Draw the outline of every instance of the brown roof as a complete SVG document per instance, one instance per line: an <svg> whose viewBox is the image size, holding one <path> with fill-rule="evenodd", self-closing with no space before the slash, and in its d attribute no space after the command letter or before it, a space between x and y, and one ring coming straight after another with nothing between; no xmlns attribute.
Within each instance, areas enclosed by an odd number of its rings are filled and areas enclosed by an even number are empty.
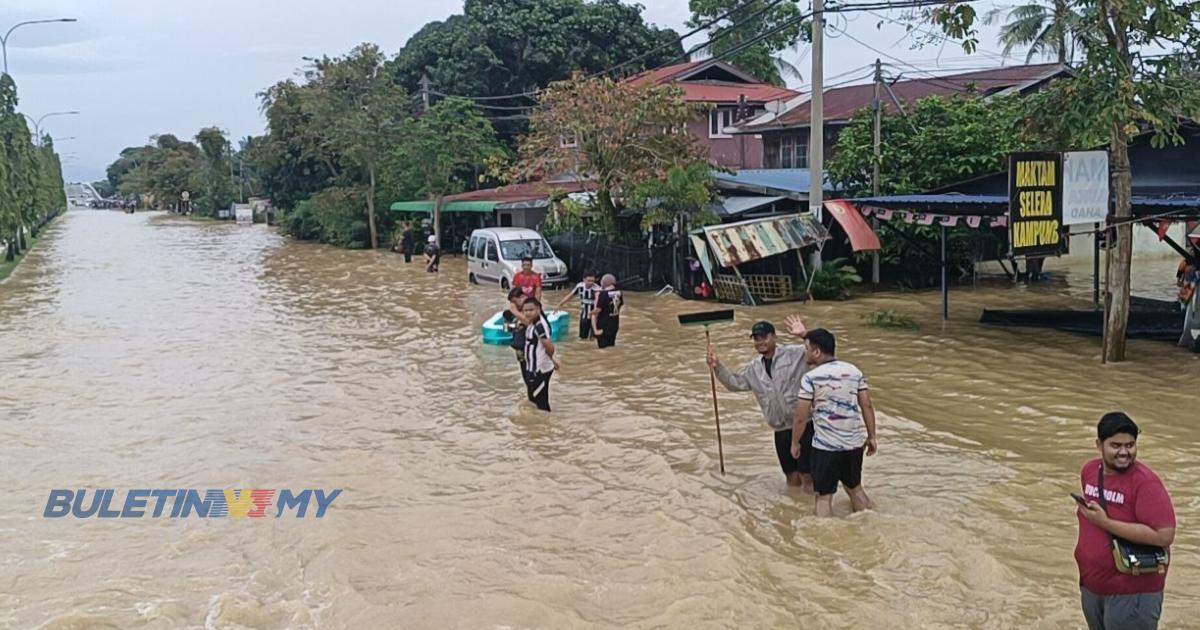
<svg viewBox="0 0 1200 630"><path fill-rule="evenodd" d="M735 103L744 95L748 102L759 103L794 98L800 94L796 91L762 82L729 64L709 59L672 65L643 72L628 79L628 83L636 86L673 84L683 89L686 101L708 103ZM725 75L723 79L703 78L708 70Z"/></svg>
<svg viewBox="0 0 1200 630"><path fill-rule="evenodd" d="M907 79L892 84L892 90L903 103L913 102L932 95L952 96L958 94L976 93L984 95L1053 77L1066 71L1065 67L1056 63L1005 67L936 77ZM847 122L854 113L871 105L874 97L874 83L829 89L824 92L824 116L826 122ZM775 119L756 124L741 125L741 129L746 132L781 127L804 127L810 124L811 107L806 99ZM886 89L883 95L885 111L895 111L895 106Z"/></svg>
<svg viewBox="0 0 1200 630"><path fill-rule="evenodd" d="M555 193L571 193L583 191L588 188L585 182L572 181L550 182L540 182L540 181L508 185L499 187L466 192L444 197L442 201L492 201L506 203L535 200L548 197Z"/></svg>

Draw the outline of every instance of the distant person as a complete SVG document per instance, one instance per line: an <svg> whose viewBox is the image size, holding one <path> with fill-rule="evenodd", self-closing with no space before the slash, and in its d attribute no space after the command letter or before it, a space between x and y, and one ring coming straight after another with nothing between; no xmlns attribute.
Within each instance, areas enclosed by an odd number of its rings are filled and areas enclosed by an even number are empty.
<svg viewBox="0 0 1200 630"><path fill-rule="evenodd" d="M590 270L585 273L582 281L576 284L574 288L559 303L556 308L560 310L573 295L579 295L580 310L579 327L579 338L585 340L592 337L592 323L591 314L596 302L597 297L600 291L600 287L596 282L596 273Z"/></svg>
<svg viewBox="0 0 1200 630"><path fill-rule="evenodd" d="M440 258L441 254L437 242L437 236L432 234L428 236L427 243L424 252L427 272L435 273L439 271Z"/></svg>
<svg viewBox="0 0 1200 630"><path fill-rule="evenodd" d="M619 328L620 315L624 304L622 292L616 287L616 277L612 274L605 274L601 280L601 290L596 299L596 304L591 313L593 335L596 337L598 348L604 348L614 346Z"/></svg>
<svg viewBox="0 0 1200 630"><path fill-rule="evenodd" d="M801 388L801 380L807 369L807 354L804 344L786 345L777 343L775 326L767 321L759 321L750 329L754 348L758 355L736 371L732 371L719 361L710 344L706 358L709 367L715 370L716 377L729 391L752 391L768 425L773 430L776 454L789 486L801 487L805 492L812 493L811 460L812 438L812 424L808 423L800 440L801 450L795 457L791 452L794 418ZM786 319L787 329L790 334L803 339L807 332L803 320L794 314Z"/></svg>
<svg viewBox="0 0 1200 630"><path fill-rule="evenodd" d="M872 504L862 486L863 455L874 455L877 450L875 415L865 377L857 367L835 357L835 336L825 329L810 329L806 335L808 371L802 378L793 429L791 453L798 458L802 455L801 437L811 422L813 426L811 469L815 498L815 513L819 518L832 515L832 500L840 482L850 499L852 510L856 512L873 508Z"/></svg>
<svg viewBox="0 0 1200 630"><path fill-rule="evenodd" d="M1172 502L1160 478L1147 466L1137 461L1138 425L1128 416L1120 411L1103 415L1098 424L1096 446L1101 458L1086 462L1079 475L1086 506L1077 507L1079 532L1074 554L1079 568L1082 610L1089 630L1152 630L1157 628L1162 608L1167 566L1147 568L1146 572L1139 575L1124 573L1118 566L1114 546L1117 537L1124 551L1129 543L1160 548L1166 553L1175 539L1176 523Z"/></svg>
<svg viewBox="0 0 1200 630"><path fill-rule="evenodd" d="M521 261L521 270L513 276L512 285L521 289L526 297L534 297L540 301L542 298L542 279L541 274L533 270L533 259L529 256L524 256Z"/></svg>
<svg viewBox="0 0 1200 630"><path fill-rule="evenodd" d="M414 252L415 244L415 235L411 222L406 222L402 235L401 242L401 250L404 256L404 263L411 263L412 256Z"/></svg>
<svg viewBox="0 0 1200 630"><path fill-rule="evenodd" d="M550 381L554 371L560 366L555 358L555 347L551 339L551 326L543 313L540 301L533 297L525 297L523 307L524 318L528 324L525 331L525 378L528 398L538 409L550 412L549 391Z"/></svg>

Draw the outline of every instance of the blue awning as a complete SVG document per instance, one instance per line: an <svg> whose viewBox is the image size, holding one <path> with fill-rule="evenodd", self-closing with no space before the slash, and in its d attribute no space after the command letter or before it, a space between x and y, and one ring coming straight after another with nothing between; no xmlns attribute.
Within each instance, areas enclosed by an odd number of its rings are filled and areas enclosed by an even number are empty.
<svg viewBox="0 0 1200 630"><path fill-rule="evenodd" d="M724 189L739 190L767 196L786 196L793 199L807 200L810 183L810 169L801 169L745 169L732 173L716 171L712 172L717 188ZM823 189L827 191L837 190L829 183L827 174Z"/></svg>

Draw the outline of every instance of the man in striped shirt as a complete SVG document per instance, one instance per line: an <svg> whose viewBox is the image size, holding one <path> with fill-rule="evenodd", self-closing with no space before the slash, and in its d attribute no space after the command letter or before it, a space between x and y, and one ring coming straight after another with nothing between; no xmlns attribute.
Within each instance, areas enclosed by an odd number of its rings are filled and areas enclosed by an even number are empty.
<svg viewBox="0 0 1200 630"><path fill-rule="evenodd" d="M825 329L808 330L805 338L809 369L800 380L801 386L792 434L792 455L799 458L801 450L800 437L810 420L814 425L811 460L811 470L815 495L815 511L818 518L832 515L832 500L840 482L850 499L852 510L856 512L872 508L871 502L862 486L863 455L874 455L877 449L875 417L866 380L861 371L852 364L837 359L835 354L836 344L834 335Z"/></svg>
<svg viewBox="0 0 1200 630"><path fill-rule="evenodd" d="M549 412L549 388L551 376L558 365L555 355L555 347L551 339L551 326L543 313L540 301L533 297L526 297L522 308L527 324L526 330L524 377L527 387L528 399L536 405L538 409Z"/></svg>
<svg viewBox="0 0 1200 630"><path fill-rule="evenodd" d="M585 340L592 337L591 312L595 304L600 288L596 283L596 273L588 270L584 275L583 281L577 284L560 302L556 308L560 310L572 296L578 294L580 303L579 338Z"/></svg>

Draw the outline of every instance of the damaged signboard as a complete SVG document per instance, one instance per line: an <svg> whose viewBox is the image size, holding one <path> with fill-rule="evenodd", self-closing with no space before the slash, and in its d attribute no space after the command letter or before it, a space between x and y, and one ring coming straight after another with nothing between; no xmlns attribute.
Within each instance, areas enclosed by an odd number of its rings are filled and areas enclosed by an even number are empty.
<svg viewBox="0 0 1200 630"><path fill-rule="evenodd" d="M830 238L827 229L807 213L766 218L704 227L703 231L720 266L726 268L818 244Z"/></svg>

